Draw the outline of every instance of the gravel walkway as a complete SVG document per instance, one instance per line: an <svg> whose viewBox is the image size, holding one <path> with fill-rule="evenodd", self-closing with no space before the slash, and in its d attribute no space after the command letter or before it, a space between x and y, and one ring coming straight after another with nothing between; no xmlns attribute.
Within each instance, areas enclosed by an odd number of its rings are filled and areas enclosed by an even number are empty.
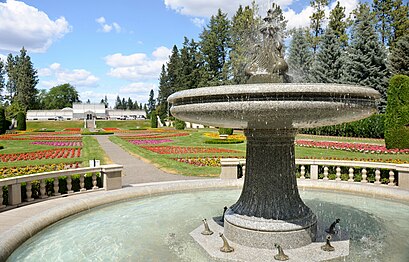
<svg viewBox="0 0 409 262"><path fill-rule="evenodd" d="M177 175L166 173L160 170L151 164L145 162L130 154L123 149L119 146L109 140L109 136L102 135L100 136L95 136L101 146L109 157L115 164L119 164L124 166L122 183L123 185L143 183L154 182L169 181L184 180L197 179L200 177L191 177L187 176Z"/></svg>

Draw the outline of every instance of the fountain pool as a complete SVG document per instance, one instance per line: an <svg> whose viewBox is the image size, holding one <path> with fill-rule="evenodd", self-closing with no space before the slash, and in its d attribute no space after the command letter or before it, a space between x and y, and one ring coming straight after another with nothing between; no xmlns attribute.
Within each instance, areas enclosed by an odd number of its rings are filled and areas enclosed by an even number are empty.
<svg viewBox="0 0 409 262"><path fill-rule="evenodd" d="M29 239L10 256L7 261L156 261L212 261L206 252L188 235L200 222L202 218L210 219L221 214L224 205L228 206L236 201L240 194L238 188L221 190L188 192L140 198L99 207L78 214L57 222ZM342 229L347 230L350 236L350 256L333 261L409 261L409 205L402 203L356 195L307 190L299 192L302 198L320 220L329 225L336 218L340 218Z"/></svg>

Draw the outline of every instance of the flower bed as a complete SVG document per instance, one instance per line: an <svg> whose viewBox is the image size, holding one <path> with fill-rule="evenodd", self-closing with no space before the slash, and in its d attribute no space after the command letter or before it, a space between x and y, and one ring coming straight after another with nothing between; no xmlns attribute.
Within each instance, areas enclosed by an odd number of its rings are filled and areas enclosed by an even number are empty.
<svg viewBox="0 0 409 262"><path fill-rule="evenodd" d="M69 164L63 163L58 164L38 165L34 166L14 167L4 167L0 168L0 178L4 178L18 176L40 173L46 172L64 170L67 169L78 168L80 167L80 163L76 162L74 163Z"/></svg>
<svg viewBox="0 0 409 262"><path fill-rule="evenodd" d="M125 140L141 139L150 138L167 138L176 137L187 136L190 134L188 133L171 133L167 134L159 133L139 133L141 134L137 134L125 136L118 136L121 138Z"/></svg>
<svg viewBox="0 0 409 262"><path fill-rule="evenodd" d="M121 130L119 128L111 127L107 127L103 128L103 130L108 131L116 131Z"/></svg>
<svg viewBox="0 0 409 262"><path fill-rule="evenodd" d="M40 145L58 146L71 147L82 147L82 142L80 141L33 141L35 142L31 142L31 144Z"/></svg>
<svg viewBox="0 0 409 262"><path fill-rule="evenodd" d="M65 128L64 131L69 131L80 132L81 130L81 128Z"/></svg>
<svg viewBox="0 0 409 262"><path fill-rule="evenodd" d="M8 135L2 135L0 136L0 140L46 140L61 141L72 140L76 140L80 141L82 138L79 136L50 136L48 133L47 136L28 136Z"/></svg>
<svg viewBox="0 0 409 262"><path fill-rule="evenodd" d="M81 148L56 148L58 149L53 149L41 151L31 152L26 153L0 154L0 158L1 162L27 161L28 160L50 159L61 158L71 158L80 157L81 153Z"/></svg>
<svg viewBox="0 0 409 262"><path fill-rule="evenodd" d="M378 154L392 154L405 153L403 154L409 153L409 149L388 149L384 146L371 144L359 143L333 142L335 141L320 141L300 140L296 140L295 144L298 146L317 148L333 149L340 150L344 150L348 151L365 153Z"/></svg>
<svg viewBox="0 0 409 262"><path fill-rule="evenodd" d="M190 147L170 146L143 146L141 147L152 152L160 154L187 154L206 153L241 153L239 152L241 151L218 148L202 147Z"/></svg>
<svg viewBox="0 0 409 262"><path fill-rule="evenodd" d="M131 140L127 141L129 142L136 145L145 144L158 144L162 143L173 142L173 140L167 139L159 139L153 140L147 139L144 139L140 140Z"/></svg>
<svg viewBox="0 0 409 262"><path fill-rule="evenodd" d="M230 135L229 134L228 139L230 139L245 140L247 138L242 134L232 134L234 135ZM204 136L212 138L218 138L220 137L219 133L212 133L208 132L210 133L204 133Z"/></svg>

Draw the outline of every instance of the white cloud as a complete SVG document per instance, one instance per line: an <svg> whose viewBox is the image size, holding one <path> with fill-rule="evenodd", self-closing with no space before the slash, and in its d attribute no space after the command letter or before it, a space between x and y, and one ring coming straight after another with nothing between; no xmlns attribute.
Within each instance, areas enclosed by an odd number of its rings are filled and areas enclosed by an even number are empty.
<svg viewBox="0 0 409 262"><path fill-rule="evenodd" d="M118 23L114 22L111 24L106 23L106 18L101 16L95 20L101 27L99 30L103 32L107 33L112 31L114 28L117 33L121 32L121 27Z"/></svg>
<svg viewBox="0 0 409 262"><path fill-rule="evenodd" d="M71 31L71 27L64 17L60 17L54 21L49 18L47 14L41 11L20 1L8 0L4 3L0 3L0 50L11 51L19 51L23 45L28 50L34 52L45 52L57 39L61 38L66 34Z"/></svg>
<svg viewBox="0 0 409 262"><path fill-rule="evenodd" d="M54 86L66 83L69 83L74 86L79 88L84 87L93 87L97 86L99 79L90 72L84 69L75 69L73 70L63 69L60 64L56 63L52 63L48 68L42 68L38 70L38 75L41 77L47 77L52 79L50 80L43 80L39 83L45 87L50 88Z"/></svg>
<svg viewBox="0 0 409 262"><path fill-rule="evenodd" d="M190 20L194 23L193 24L200 28L203 28L205 25L205 21L206 20L202 19L196 17Z"/></svg>
<svg viewBox="0 0 409 262"><path fill-rule="evenodd" d="M131 81L148 80L157 80L161 70L162 65L167 62L168 58L171 53L171 50L167 48L162 46L153 51L150 57L144 53L137 53L129 55L124 55L120 53L115 54L106 56L105 59L106 64L111 67L107 75L114 77Z"/></svg>
<svg viewBox="0 0 409 262"><path fill-rule="evenodd" d="M289 29L301 27L308 27L310 22L310 18L308 18L312 15L313 11L312 7L308 5L302 10L298 13L297 13L292 9L288 9L283 13L287 21L288 19L287 28L288 29ZM348 17L351 12L355 9L358 4L358 0L337 0L339 1L341 6L345 7L346 18L347 17ZM330 11L336 6L336 1L334 1L330 6L325 8L325 11L327 20L328 20Z"/></svg>
<svg viewBox="0 0 409 262"><path fill-rule="evenodd" d="M2 54L0 54L0 61L1 59L4 63L7 59L7 56Z"/></svg>
<svg viewBox="0 0 409 262"><path fill-rule="evenodd" d="M155 89L154 90L158 87L156 85L152 83L140 82L136 82L128 85L124 86L119 89L119 93L121 94L125 94L128 96L132 97L132 94L138 94L145 95L149 93L151 89Z"/></svg>

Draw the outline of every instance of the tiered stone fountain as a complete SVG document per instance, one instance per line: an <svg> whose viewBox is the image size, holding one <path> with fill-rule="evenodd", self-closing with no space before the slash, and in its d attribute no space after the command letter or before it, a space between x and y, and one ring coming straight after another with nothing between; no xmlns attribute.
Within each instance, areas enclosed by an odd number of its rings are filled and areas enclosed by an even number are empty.
<svg viewBox="0 0 409 262"><path fill-rule="evenodd" d="M316 239L317 218L300 198L297 186L295 164L294 140L297 128L309 128L344 123L366 118L375 112L375 102L379 97L379 93L371 88L349 85L325 84L303 84L283 83L289 78L286 74L287 68L281 48L282 44L278 32L277 22L274 17L274 12L270 10L260 30L262 37L257 50L261 50L251 58L246 70L249 77L248 84L210 87L187 90L175 93L167 99L172 106L170 111L176 118L191 122L214 126L243 129L247 139L246 162L246 175L241 195L237 202L228 209L225 215L224 234L230 241L248 247L266 249L274 249L274 244L278 242L284 249L299 248L308 245Z"/></svg>

